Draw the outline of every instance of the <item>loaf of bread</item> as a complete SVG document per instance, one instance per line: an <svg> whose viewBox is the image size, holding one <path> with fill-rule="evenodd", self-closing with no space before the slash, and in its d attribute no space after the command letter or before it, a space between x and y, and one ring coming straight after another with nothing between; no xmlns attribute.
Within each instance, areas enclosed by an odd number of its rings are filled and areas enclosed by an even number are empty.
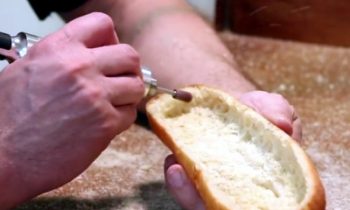
<svg viewBox="0 0 350 210"><path fill-rule="evenodd" d="M156 97L149 101L146 107L147 115L153 130L163 142L175 155L177 160L184 168L187 174L193 182L203 199L208 210L271 210L318 210L325 209L325 195L323 187L315 167L305 152L291 137L254 111L222 91L204 86L191 86L183 89L193 94L193 100L189 103L176 100L170 96L163 94Z"/></svg>

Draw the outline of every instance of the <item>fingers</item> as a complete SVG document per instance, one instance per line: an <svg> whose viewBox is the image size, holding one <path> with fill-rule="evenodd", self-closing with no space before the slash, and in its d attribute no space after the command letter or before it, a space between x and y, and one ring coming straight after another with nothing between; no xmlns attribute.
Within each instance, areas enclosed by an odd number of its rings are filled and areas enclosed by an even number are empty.
<svg viewBox="0 0 350 210"><path fill-rule="evenodd" d="M194 186L190 180L186 175L181 165L177 164L173 156L170 156L166 159L164 167L165 169L165 174L166 184L170 192L174 197L181 205L184 208L188 210L205 210L205 207L197 191Z"/></svg>
<svg viewBox="0 0 350 210"><path fill-rule="evenodd" d="M121 106L133 104L133 105L137 105L141 100L144 94L144 85L142 80L141 77L137 76L122 76L118 77L106 77L102 80L106 82L101 85L104 86L107 92L107 96L109 100L113 105L114 106Z"/></svg>
<svg viewBox="0 0 350 210"><path fill-rule="evenodd" d="M301 136L301 125L300 121L295 112L294 107L289 104L287 100L278 94L261 91L254 91L241 95L240 101L253 109L258 112L266 118L271 122L291 136L297 141L301 141L302 137Z"/></svg>
<svg viewBox="0 0 350 210"><path fill-rule="evenodd" d="M140 68L140 61L138 53L130 46L125 44L119 44L117 45L109 46L105 46L97 48L91 49L91 53L92 52L95 59L95 62L100 72L107 76L130 75L141 75Z"/></svg>
<svg viewBox="0 0 350 210"><path fill-rule="evenodd" d="M0 49L0 57L1 55L2 59L6 59L9 63L11 63L18 59L19 57L14 51L10 50Z"/></svg>
<svg viewBox="0 0 350 210"><path fill-rule="evenodd" d="M130 104L131 105L119 106L116 108L117 117L115 119L117 120L116 129L116 134L120 133L125 130L129 128L134 122L136 119L137 113L137 109L136 105Z"/></svg>
<svg viewBox="0 0 350 210"><path fill-rule="evenodd" d="M303 143L302 138L302 130L301 121L298 117L297 119L293 121L293 132L291 136L300 143Z"/></svg>
<svg viewBox="0 0 350 210"><path fill-rule="evenodd" d="M177 162L174 155L168 155L165 160L164 163L164 174L165 174L169 167L175 164L177 164Z"/></svg>
<svg viewBox="0 0 350 210"><path fill-rule="evenodd" d="M140 68L139 57L135 50L128 45L121 44L119 45L107 46L91 49L94 56L95 62L94 62L97 66L97 70L108 77L102 77L101 85L105 88L109 99L114 106L121 106L131 104L136 104L140 102L144 94L144 84L141 75Z"/></svg>
<svg viewBox="0 0 350 210"><path fill-rule="evenodd" d="M77 18L67 24L61 31L66 37L66 38L74 40L81 42L88 48L93 48L101 46L108 45L117 44L118 40L117 36L115 32L114 25L112 19L108 16L102 13L95 12L84 16Z"/></svg>

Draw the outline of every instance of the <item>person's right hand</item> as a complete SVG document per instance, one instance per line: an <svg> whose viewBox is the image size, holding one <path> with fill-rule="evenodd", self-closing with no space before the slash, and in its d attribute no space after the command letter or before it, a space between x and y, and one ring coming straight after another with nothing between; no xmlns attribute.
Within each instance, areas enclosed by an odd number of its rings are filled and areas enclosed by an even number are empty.
<svg viewBox="0 0 350 210"><path fill-rule="evenodd" d="M108 145L111 139L117 134L128 128L134 121L137 113L136 106L142 98L144 91L144 87L140 71L139 55L128 45L119 44L112 20L106 15L99 13L93 13L77 19L67 24L64 28L42 40L31 48L26 56L10 64L0 75L0 111L0 176L1 190L0 206L4 209L9 208L18 203L64 184L68 182L85 170Z"/></svg>

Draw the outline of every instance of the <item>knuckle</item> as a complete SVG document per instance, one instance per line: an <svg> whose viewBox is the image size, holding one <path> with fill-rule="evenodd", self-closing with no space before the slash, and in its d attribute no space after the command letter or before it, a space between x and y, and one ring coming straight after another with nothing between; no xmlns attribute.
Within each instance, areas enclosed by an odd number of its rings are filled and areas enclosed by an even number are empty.
<svg viewBox="0 0 350 210"><path fill-rule="evenodd" d="M69 75L74 76L74 77L83 73L91 69L95 64L95 63L92 59L87 56L86 56L83 58L74 60L74 62L64 62L65 67L64 69L66 70Z"/></svg>
<svg viewBox="0 0 350 210"><path fill-rule="evenodd" d="M109 28L110 29L114 30L114 23L111 17L104 13L100 12L94 12L90 15L93 15L96 21L98 22L105 27Z"/></svg>
<svg viewBox="0 0 350 210"><path fill-rule="evenodd" d="M90 103L94 103L99 100L100 100L105 97L105 94L102 89L97 86L89 85L91 86L85 87L84 91L82 91L83 98Z"/></svg>
<svg viewBox="0 0 350 210"><path fill-rule="evenodd" d="M38 42L38 43L34 45L29 49L27 53L27 57L31 58L32 59L41 56L45 56L55 54L56 52L55 48L52 43L47 39L45 39Z"/></svg>
<svg viewBox="0 0 350 210"><path fill-rule="evenodd" d="M128 95L129 101L128 102L132 104L138 104L142 99L144 95L145 90L144 83L140 76L135 76L130 79L127 85L127 86L123 92L128 91L129 97ZM125 94L124 92L123 94Z"/></svg>
<svg viewBox="0 0 350 210"><path fill-rule="evenodd" d="M140 64L140 58L138 53L134 48L129 45L125 44L119 44L118 46L120 50L125 57L125 58L129 60L132 65L135 65L135 67L139 68Z"/></svg>
<svg viewBox="0 0 350 210"><path fill-rule="evenodd" d="M65 26L67 27L65 27L60 30L61 36L62 41L61 42L65 41L68 42L73 42L74 40L74 31L72 31L71 27Z"/></svg>

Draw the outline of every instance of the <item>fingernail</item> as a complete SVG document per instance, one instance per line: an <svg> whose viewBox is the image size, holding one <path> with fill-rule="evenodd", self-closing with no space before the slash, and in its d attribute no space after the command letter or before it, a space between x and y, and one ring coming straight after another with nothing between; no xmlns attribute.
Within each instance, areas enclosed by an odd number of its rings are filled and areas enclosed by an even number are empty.
<svg viewBox="0 0 350 210"><path fill-rule="evenodd" d="M178 188L182 187L184 185L184 181L185 181L182 173L175 169L171 170L169 170L168 173L169 177L168 177L169 179L168 180L169 184L173 187Z"/></svg>
<svg viewBox="0 0 350 210"><path fill-rule="evenodd" d="M284 131L286 133L289 135L292 135L293 131L293 127L291 122L283 116L278 118L277 118L273 121L275 121L274 124Z"/></svg>

